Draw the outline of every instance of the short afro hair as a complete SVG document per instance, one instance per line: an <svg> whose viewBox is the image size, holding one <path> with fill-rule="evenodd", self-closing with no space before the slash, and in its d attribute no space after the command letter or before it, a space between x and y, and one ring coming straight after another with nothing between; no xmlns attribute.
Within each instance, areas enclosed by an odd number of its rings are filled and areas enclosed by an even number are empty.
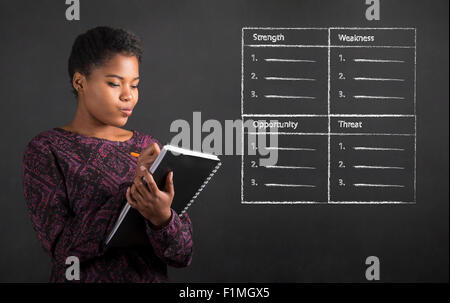
<svg viewBox="0 0 450 303"><path fill-rule="evenodd" d="M133 33L127 30L114 28L103 26L98 26L78 36L74 42L68 62L68 71L70 79L70 83L74 94L78 96L77 92L73 87L72 81L75 72L79 72L88 77L94 67L98 67L104 64L116 54L121 53L130 56L136 56L140 64L142 60L142 49L140 39Z"/></svg>

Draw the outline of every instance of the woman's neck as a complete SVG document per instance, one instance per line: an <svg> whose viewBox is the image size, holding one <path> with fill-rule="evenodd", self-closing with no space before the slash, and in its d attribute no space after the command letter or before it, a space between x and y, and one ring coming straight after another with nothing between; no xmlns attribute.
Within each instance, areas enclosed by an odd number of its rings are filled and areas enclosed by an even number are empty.
<svg viewBox="0 0 450 303"><path fill-rule="evenodd" d="M83 105L84 103L78 100L78 104L76 113L74 118L72 122L60 128L68 131L80 134L85 136L105 139L113 141L123 141L129 139L133 136L132 132L121 128L116 126L104 124L93 117Z"/></svg>
<svg viewBox="0 0 450 303"><path fill-rule="evenodd" d="M76 118L70 123L60 128L64 129L64 130L80 134L85 136L105 139L113 141L123 141L128 139L132 137L132 132L122 129L122 128L110 125L101 125L94 123L78 119Z"/></svg>

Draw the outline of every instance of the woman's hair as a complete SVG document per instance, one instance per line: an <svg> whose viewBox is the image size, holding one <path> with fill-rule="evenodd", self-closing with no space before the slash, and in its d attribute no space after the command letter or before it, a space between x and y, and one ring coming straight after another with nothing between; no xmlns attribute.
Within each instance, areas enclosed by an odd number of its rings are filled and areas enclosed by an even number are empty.
<svg viewBox="0 0 450 303"><path fill-rule="evenodd" d="M130 56L135 56L141 64L142 56L141 40L132 32L122 29L117 29L103 26L99 26L89 30L85 33L78 36L74 42L68 62L68 71L70 79L70 84L76 97L78 92L73 88L72 81L74 73L79 72L88 77L94 67L98 67L104 64L116 54L121 53Z"/></svg>

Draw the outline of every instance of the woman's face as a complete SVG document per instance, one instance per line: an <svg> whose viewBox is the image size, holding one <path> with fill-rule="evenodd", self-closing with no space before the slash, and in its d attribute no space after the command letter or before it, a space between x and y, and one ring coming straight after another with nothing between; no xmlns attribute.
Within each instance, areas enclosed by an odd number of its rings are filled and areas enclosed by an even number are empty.
<svg viewBox="0 0 450 303"><path fill-rule="evenodd" d="M89 76L83 79L83 87L80 96L88 113L101 124L112 125L117 127L121 127L125 125L135 106L138 100L139 66L139 62L135 56L126 56L121 54L117 54L101 67L94 67Z"/></svg>

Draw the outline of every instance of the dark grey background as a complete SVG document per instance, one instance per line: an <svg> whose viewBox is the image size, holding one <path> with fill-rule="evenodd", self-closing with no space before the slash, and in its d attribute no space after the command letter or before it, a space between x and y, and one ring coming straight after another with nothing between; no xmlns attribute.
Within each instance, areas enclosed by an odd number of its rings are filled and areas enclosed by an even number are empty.
<svg viewBox="0 0 450 303"><path fill-rule="evenodd" d="M23 198L21 172L23 150L28 141L39 132L71 122L75 111L75 101L71 95L66 67L70 48L76 36L94 26L105 25L124 27L136 32L144 40L145 56L141 71L140 102L125 128L139 130L155 136L163 142L169 141L173 134L169 132L170 122L180 118L192 121L192 111L202 111L202 119L240 119L241 28L245 26L303 27L355 26L376 27L417 27L417 205L401 206L272 205L256 206L240 205L240 156L223 156L223 166L190 212L194 225L194 256L190 268L170 269L171 280L186 282L334 282L365 281L365 257L372 255L379 256L381 263L381 281L448 281L449 196L448 183L448 1L381 1L381 21L369 22L364 18L364 0L326 1L162 1L81 1L81 21L65 21L65 1L0 1L0 55L1 77L0 87L2 114L1 142L0 282L46 282L49 276L49 259L42 250L30 223Z"/></svg>

